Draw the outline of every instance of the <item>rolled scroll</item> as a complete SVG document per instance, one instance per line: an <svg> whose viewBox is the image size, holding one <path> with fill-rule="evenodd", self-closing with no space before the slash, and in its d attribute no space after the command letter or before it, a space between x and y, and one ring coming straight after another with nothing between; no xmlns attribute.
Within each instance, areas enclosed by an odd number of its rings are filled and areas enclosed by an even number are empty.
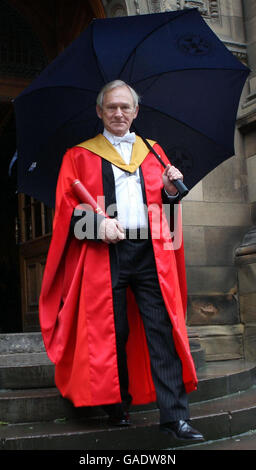
<svg viewBox="0 0 256 470"><path fill-rule="evenodd" d="M92 210L97 213L104 216L104 217L108 217L104 211L102 209L97 203L96 201L85 187L80 181L80 180L76 179L72 184L72 189L74 193L81 203L87 204L92 207Z"/></svg>

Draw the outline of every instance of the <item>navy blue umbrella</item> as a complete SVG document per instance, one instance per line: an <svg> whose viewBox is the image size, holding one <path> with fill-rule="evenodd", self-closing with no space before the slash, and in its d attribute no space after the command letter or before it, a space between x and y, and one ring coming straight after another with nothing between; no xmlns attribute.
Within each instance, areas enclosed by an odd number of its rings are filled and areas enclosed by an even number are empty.
<svg viewBox="0 0 256 470"><path fill-rule="evenodd" d="M249 71L223 44L208 26L196 9L164 13L94 20L82 34L40 74L38 78L15 99L18 159L18 191L31 195L50 206L54 207L56 182L63 155L66 149L94 136L101 131L101 122L97 117L95 109L96 96L104 84L115 79L120 79L130 84L141 96L140 111L135 123L138 133L143 136L158 141L170 159L184 174L184 181L189 189L224 160L234 155L234 133L237 111L242 90Z"/></svg>

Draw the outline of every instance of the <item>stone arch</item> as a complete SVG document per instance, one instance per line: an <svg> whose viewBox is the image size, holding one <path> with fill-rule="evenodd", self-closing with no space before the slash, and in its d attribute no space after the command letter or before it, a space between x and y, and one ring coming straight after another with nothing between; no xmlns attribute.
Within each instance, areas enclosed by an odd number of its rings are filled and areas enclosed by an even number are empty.
<svg viewBox="0 0 256 470"><path fill-rule="evenodd" d="M43 49L48 61L53 59L79 35L92 20L94 18L102 18L106 16L105 10L103 5L102 0L75 0L57 0L53 3L52 0L37 0L37 3L33 0L0 0L7 3L26 20L42 45Z"/></svg>

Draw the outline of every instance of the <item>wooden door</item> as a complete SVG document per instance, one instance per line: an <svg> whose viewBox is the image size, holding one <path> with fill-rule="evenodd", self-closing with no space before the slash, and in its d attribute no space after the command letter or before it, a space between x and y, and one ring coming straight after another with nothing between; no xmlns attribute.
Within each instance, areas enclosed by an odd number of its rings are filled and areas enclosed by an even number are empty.
<svg viewBox="0 0 256 470"><path fill-rule="evenodd" d="M53 214L53 210L48 208L42 203L29 196L20 193L19 198L19 223L20 249L21 291L22 313L22 319L23 331L39 331L39 298L44 268L51 237Z"/></svg>

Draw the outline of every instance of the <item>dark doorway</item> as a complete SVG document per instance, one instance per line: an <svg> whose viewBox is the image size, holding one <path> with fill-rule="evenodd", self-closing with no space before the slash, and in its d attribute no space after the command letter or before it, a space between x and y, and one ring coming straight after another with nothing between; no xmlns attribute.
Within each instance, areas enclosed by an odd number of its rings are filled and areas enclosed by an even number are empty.
<svg viewBox="0 0 256 470"><path fill-rule="evenodd" d="M0 182L0 218L1 222L0 243L0 333L18 332L22 329L21 319L20 282L19 267L18 234L18 200L16 192L16 165L14 164L11 175L9 175L9 166L16 149L15 119L11 102L0 102L0 157L1 161Z"/></svg>
<svg viewBox="0 0 256 470"><path fill-rule="evenodd" d="M16 173L17 167L14 163L11 175L8 175L9 166L16 149L15 119L12 101L41 71L58 54L83 31L93 18L106 16L101 0L55 0L0 0L0 156L1 160L0 181L0 215L1 219L0 244L0 333L7 333L39 330L38 304L43 272L50 241L53 213L40 202L24 194L16 195Z"/></svg>

